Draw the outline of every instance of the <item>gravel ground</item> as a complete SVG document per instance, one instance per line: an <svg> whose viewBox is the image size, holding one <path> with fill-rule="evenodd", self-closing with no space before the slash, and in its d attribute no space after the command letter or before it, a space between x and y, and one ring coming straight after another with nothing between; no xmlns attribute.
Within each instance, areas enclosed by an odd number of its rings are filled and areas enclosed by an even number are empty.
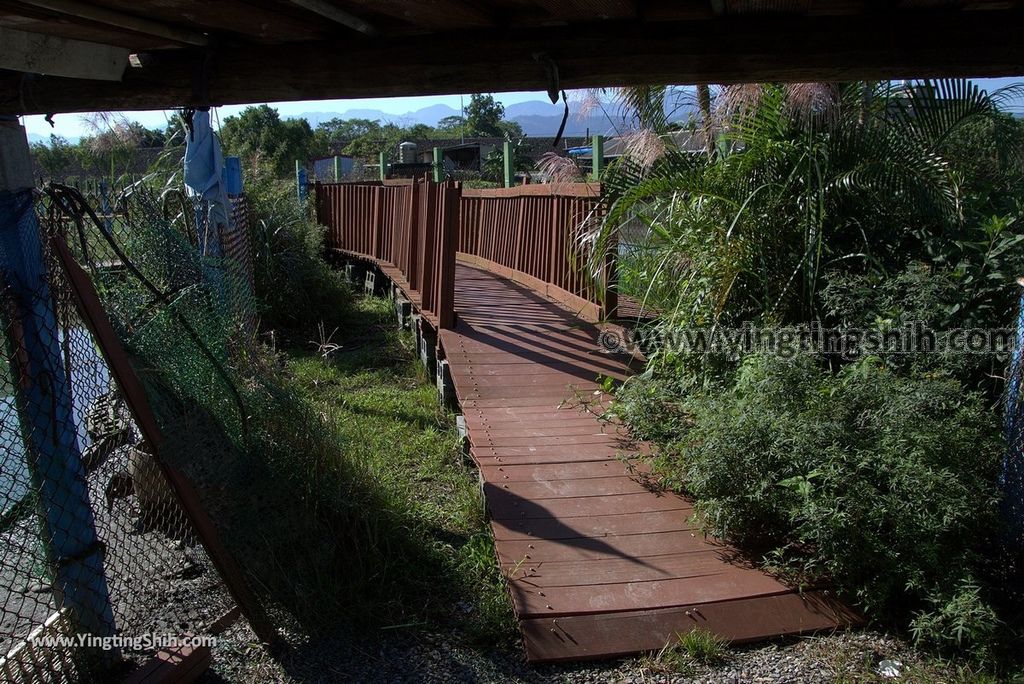
<svg viewBox="0 0 1024 684"><path fill-rule="evenodd" d="M674 669L656 655L604 662L538 666L527 665L517 646L504 649L477 649L461 644L457 635L440 633L395 634L362 644L326 639L307 644L276 662L257 644L247 625L239 621L223 635L214 652L214 666L200 681L206 684L217 682L280 683L355 682L399 684L418 682L457 682L603 684L731 683L798 684L886 681L915 682L976 681L931 662L898 639L867 630L789 640L726 651L721 663L711 666L685 661ZM901 676L890 679L879 674L879 663L884 660L899 661Z"/></svg>

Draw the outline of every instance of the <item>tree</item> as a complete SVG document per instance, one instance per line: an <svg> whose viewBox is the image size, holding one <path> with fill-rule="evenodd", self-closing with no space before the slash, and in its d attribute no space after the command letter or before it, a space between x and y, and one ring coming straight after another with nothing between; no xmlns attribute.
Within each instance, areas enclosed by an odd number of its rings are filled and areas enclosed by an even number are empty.
<svg viewBox="0 0 1024 684"><path fill-rule="evenodd" d="M459 134L466 125L466 118L460 115L450 115L439 120L437 128L440 132Z"/></svg>
<svg viewBox="0 0 1024 684"><path fill-rule="evenodd" d="M239 156L251 163L258 161L269 164L279 176L285 176L291 174L296 159L305 161L320 149L309 123L304 119L281 120L277 110L266 105L247 107L240 115L228 117L221 127L221 141L226 154Z"/></svg>
<svg viewBox="0 0 1024 684"><path fill-rule="evenodd" d="M406 138L410 140L423 139L429 139L435 137L436 133L435 129L426 124L418 123L408 127L405 131Z"/></svg>
<svg viewBox="0 0 1024 684"><path fill-rule="evenodd" d="M595 241L592 269L602 262L614 229L627 219L638 218L650 226L651 241L642 266L653 307L674 312L688 324L735 323L763 317L788 323L813 320L822 314L821 292L829 271L841 268L866 270L881 276L903 270L913 261L932 262L953 243L947 237L964 226L964 185L942 150L970 128L998 121L999 92L990 96L969 81L935 81L894 95L888 82L875 84L865 107L862 84L819 84L732 86L723 91L725 120L717 125L730 144L720 155L695 155L662 137L662 153L654 160L626 155L613 164L603 186L611 208ZM659 124L653 92L638 92L636 118Z"/></svg>
<svg viewBox="0 0 1024 684"><path fill-rule="evenodd" d="M354 157L370 160L375 160L380 152L385 152L389 157L396 153L398 144L404 141L407 130L391 122L381 126L378 122L374 122L377 126L354 139L346 146L344 151Z"/></svg>
<svg viewBox="0 0 1024 684"><path fill-rule="evenodd" d="M470 102L466 109L466 135L485 137L504 137L505 131L501 125L504 115L504 106L495 100L491 94L471 94Z"/></svg>
<svg viewBox="0 0 1024 684"><path fill-rule="evenodd" d="M337 147L342 147L357 138L380 130L380 125L378 121L358 118L351 119L334 118L319 124L314 132L318 145L328 150Z"/></svg>
<svg viewBox="0 0 1024 684"><path fill-rule="evenodd" d="M704 136L705 150L709 155L714 151L713 129L710 87L706 84L698 84L696 87L696 95L700 114L702 135Z"/></svg>
<svg viewBox="0 0 1024 684"><path fill-rule="evenodd" d="M37 164L46 175L52 178L58 178L66 174L68 169L74 165L76 158L76 146L70 144L66 138L51 134L49 143L37 142L32 144L31 150Z"/></svg>
<svg viewBox="0 0 1024 684"><path fill-rule="evenodd" d="M513 175L529 173L537 168L534 161L523 144L523 138L511 142L512 169ZM484 160L482 167L482 178L501 183L504 179L504 158L503 149L499 147L489 154Z"/></svg>

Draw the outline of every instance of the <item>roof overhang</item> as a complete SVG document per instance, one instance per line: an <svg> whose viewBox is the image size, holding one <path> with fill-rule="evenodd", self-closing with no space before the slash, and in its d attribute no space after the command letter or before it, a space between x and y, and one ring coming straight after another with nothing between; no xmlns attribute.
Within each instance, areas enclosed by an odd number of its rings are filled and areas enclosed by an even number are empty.
<svg viewBox="0 0 1024 684"><path fill-rule="evenodd" d="M146 36L160 30L144 25L133 30L113 28L80 8L94 6L72 0L32 0L21 4L77 8L91 20L64 15L30 24L18 20L17 2L0 5L0 25L130 50L133 58L118 82L0 70L0 113L30 114L119 109L132 110L277 101L582 88L637 84L836 81L947 76L1000 76L1024 74L1024 14L1015 2L912 1L879 3L831 0L780 3L804 7L804 12L715 13L723 1L673 3L677 13L645 14L628 0L588 3L534 2L549 9L558 25L486 26L476 15L471 26L447 26L435 15L409 35L372 27L375 37L318 16L320 32L293 27L292 36L239 35L254 21L235 0L207 5L224 6L217 30L182 9L180 21L166 25L168 37ZM134 8L131 16L158 15L170 5L203 6L178 0L124 2L111 0L104 3ZM330 5L355 15L361 7L417 6L423 22L424 7L437 4L392 0L380 3L336 2ZM569 8L616 6L624 16L600 21L580 10L574 18ZM301 8L265 1L250 4L264 14L285 5L293 25ZM507 9L511 3L444 0L440 4ZM766 0L724 0L725 7L747 5L780 6ZM334 27L327 37L322 27L326 22Z"/></svg>

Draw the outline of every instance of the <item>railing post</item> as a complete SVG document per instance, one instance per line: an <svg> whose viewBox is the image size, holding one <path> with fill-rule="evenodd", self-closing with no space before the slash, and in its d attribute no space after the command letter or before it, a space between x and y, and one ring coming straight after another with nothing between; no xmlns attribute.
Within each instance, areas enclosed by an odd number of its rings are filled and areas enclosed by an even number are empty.
<svg viewBox="0 0 1024 684"><path fill-rule="evenodd" d="M439 242L437 295L438 309L438 325L440 329L452 329L455 325L455 309L454 305L457 234L460 226L461 198L461 187L445 185L441 188L443 208Z"/></svg>
<svg viewBox="0 0 1024 684"><path fill-rule="evenodd" d="M422 189L421 212L421 228L420 237L422 248L418 252L423 256L418 266L421 285L419 289L423 308L435 314L438 313L434 297L437 276L435 256L436 256L438 230L437 219L438 186L430 183L425 183Z"/></svg>
<svg viewBox="0 0 1024 684"><path fill-rule="evenodd" d="M335 182L340 182L342 176L341 161L341 157L338 155L334 155L333 160L334 178Z"/></svg>
<svg viewBox="0 0 1024 684"><path fill-rule="evenodd" d="M503 144L503 165L504 187L508 188L512 187L513 173L511 142L506 139Z"/></svg>
<svg viewBox="0 0 1024 684"><path fill-rule="evenodd" d="M409 236L407 248L408 268L406 275L410 289L417 290L416 280L419 272L417 263L420 216L420 205L423 200L423 183L414 182L411 187L411 207L409 227Z"/></svg>
<svg viewBox="0 0 1024 684"><path fill-rule="evenodd" d="M387 164L385 152L383 150L379 152L379 179L382 181L386 180L387 176Z"/></svg>
<svg viewBox="0 0 1024 684"><path fill-rule="evenodd" d="M434 182L441 182L443 179L443 160L440 149L439 147L434 147L432 155L433 159L433 178Z"/></svg>
<svg viewBox="0 0 1024 684"><path fill-rule="evenodd" d="M600 182L604 169L604 136L595 134L592 139L592 170L591 177L594 182Z"/></svg>
<svg viewBox="0 0 1024 684"><path fill-rule="evenodd" d="M41 532L54 578L54 589L58 606L70 610L78 632L99 637L114 636L115 626L103 564L103 547L98 538L89 498L87 479L77 440L70 386L60 346L58 328L32 196L31 164L25 129L6 117L0 119L0 268L13 303L10 325L19 332L11 341L19 367L19 381L15 390L33 488L38 496L43 528ZM113 660L118 652L89 649L85 665Z"/></svg>

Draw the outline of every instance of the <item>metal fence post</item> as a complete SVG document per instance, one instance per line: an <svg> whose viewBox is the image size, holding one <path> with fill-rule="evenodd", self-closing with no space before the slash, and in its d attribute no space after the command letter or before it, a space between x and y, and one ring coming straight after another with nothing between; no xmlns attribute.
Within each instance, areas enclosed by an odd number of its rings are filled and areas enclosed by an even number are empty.
<svg viewBox="0 0 1024 684"><path fill-rule="evenodd" d="M341 157L338 155L333 156L334 182L340 182L343 174L342 172Z"/></svg>
<svg viewBox="0 0 1024 684"><path fill-rule="evenodd" d="M601 135L594 135L592 139L592 172L591 176L593 181L600 181L604 170L604 137Z"/></svg>
<svg viewBox="0 0 1024 684"><path fill-rule="evenodd" d="M301 202L305 201L307 194L307 190L308 178L306 170L302 165L300 160L295 160L295 174L298 200Z"/></svg>
<svg viewBox="0 0 1024 684"><path fill-rule="evenodd" d="M381 151L379 154L379 179L382 181L386 180L387 176L387 165L385 152Z"/></svg>
<svg viewBox="0 0 1024 684"><path fill-rule="evenodd" d="M434 182L441 182L443 179L443 160L440 149L439 147L434 147L432 152L433 164L433 178Z"/></svg>
<svg viewBox="0 0 1024 684"><path fill-rule="evenodd" d="M507 140L503 142L503 165L504 187L508 188L512 187L513 171L512 157L511 142Z"/></svg>
<svg viewBox="0 0 1024 684"><path fill-rule="evenodd" d="M11 343L17 351L20 378L16 394L32 484L38 496L43 528L43 539L54 575L54 589L59 605L70 610L78 631L100 637L114 636L115 625L103 564L103 548L97 536L85 472L77 441L69 382L65 374L58 327L33 203L31 173L21 175L18 168L32 168L24 128L8 120L0 120L0 265L15 308L11 313L18 335ZM116 650L86 652L98 661L113 660L117 654Z"/></svg>

